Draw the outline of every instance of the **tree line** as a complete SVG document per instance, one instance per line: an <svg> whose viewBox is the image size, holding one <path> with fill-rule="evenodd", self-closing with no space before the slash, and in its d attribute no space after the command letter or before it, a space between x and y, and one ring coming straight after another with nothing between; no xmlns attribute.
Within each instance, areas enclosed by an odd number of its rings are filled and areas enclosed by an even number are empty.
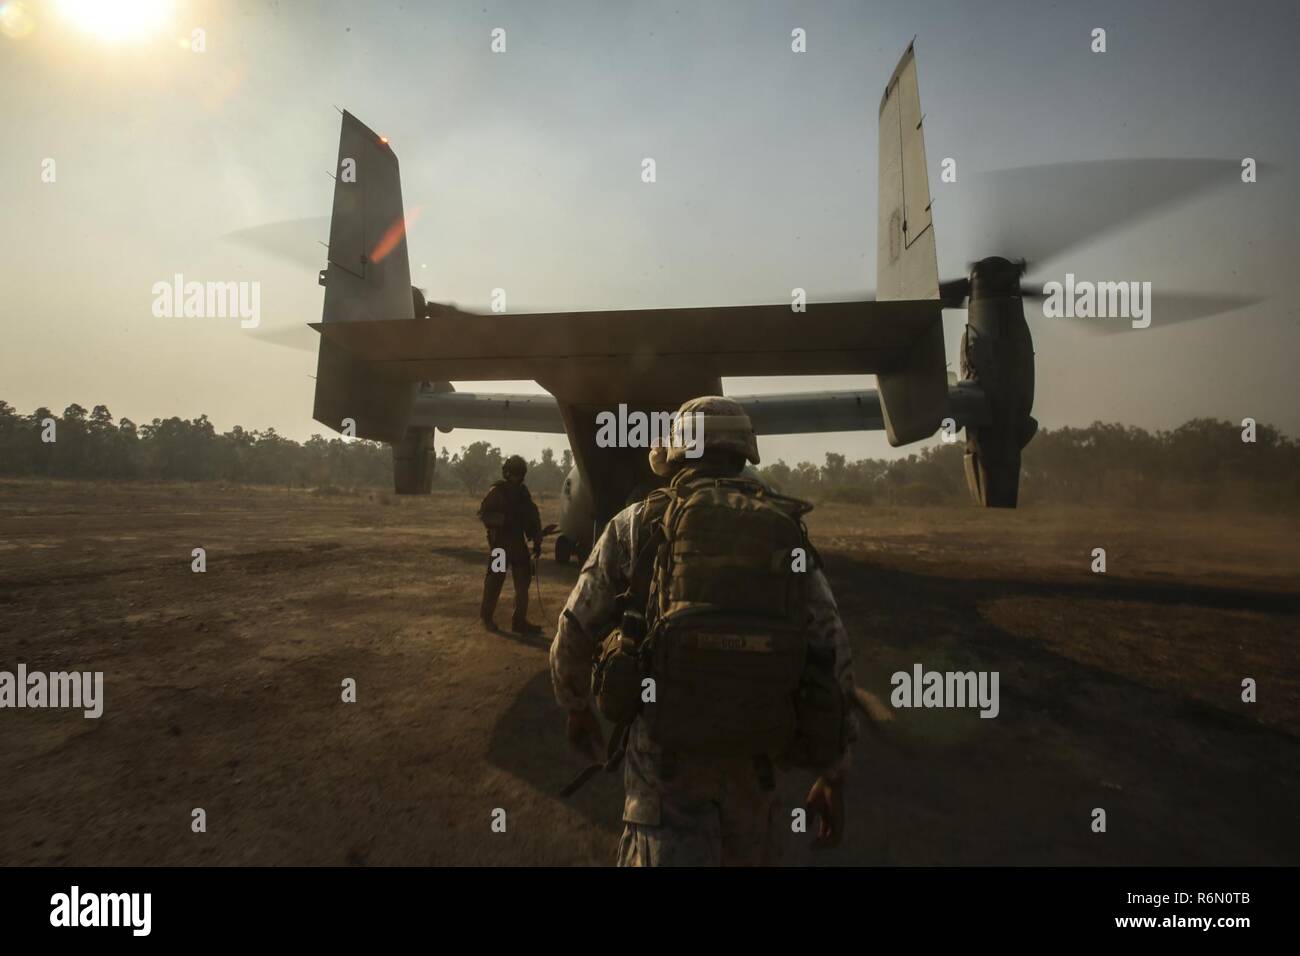
<svg viewBox="0 0 1300 956"><path fill-rule="evenodd" d="M1171 430L1150 432L1134 426L1097 422L1084 428L1041 429L1023 452L1020 502L1108 504L1133 507L1235 507L1300 511L1300 444L1269 425L1257 424L1249 433L1241 424L1199 417ZM965 441L935 445L897 460L865 459L850 462L842 455L828 452L823 466L804 462L792 467L781 461L757 470L764 478L787 493L808 499L893 504L935 504L969 499L964 470Z"/></svg>
<svg viewBox="0 0 1300 956"><path fill-rule="evenodd" d="M89 411L75 403L58 415L42 407L25 416L0 399L0 476L81 479L214 481L313 488L393 488L393 468L390 447L380 442L314 436L302 443L277 434L273 427L260 432L237 427L219 433L205 414L191 420L173 417L139 425L126 417L115 422L107 406L97 404ZM485 442L476 442L454 455L441 448L435 472L434 487L480 492L501 475L502 452ZM573 461L567 448L558 462L549 447L530 466L529 485L543 493L558 493Z"/></svg>
<svg viewBox="0 0 1300 956"><path fill-rule="evenodd" d="M0 476L77 479L216 481L323 489L392 488L392 458L388 446L375 442L314 436L302 444L277 434L274 429L217 431L205 414L190 420L173 417L139 425L126 418L115 421L106 406L69 405L60 416L42 407L25 416L0 400ZM1262 423L1249 436L1241 424L1196 418L1169 432L1098 422L1084 428L1042 429L1024 452L1021 501L1107 503L1138 507L1167 505L1205 507L1238 505L1293 510L1300 506L1300 444ZM894 461L826 453L824 464L775 462L756 469L761 477L785 493L818 501L923 505L966 500L962 442L935 445ZM440 449L434 487L479 494L501 474L502 449L480 440L454 453ZM557 494L573 463L568 448L558 460L549 447L530 465L528 484L536 494Z"/></svg>

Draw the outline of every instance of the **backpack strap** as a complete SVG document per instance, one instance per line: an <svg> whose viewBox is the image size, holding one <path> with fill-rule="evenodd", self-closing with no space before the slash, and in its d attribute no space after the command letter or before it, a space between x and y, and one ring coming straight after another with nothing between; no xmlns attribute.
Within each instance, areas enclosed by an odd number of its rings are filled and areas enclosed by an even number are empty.
<svg viewBox="0 0 1300 956"><path fill-rule="evenodd" d="M806 526L802 518L798 518L798 523L803 539L803 546L810 559L811 566L815 569L820 570L824 569L824 563L820 553L811 542Z"/></svg>
<svg viewBox="0 0 1300 956"><path fill-rule="evenodd" d="M651 493L644 501L642 520L648 531L646 538L633 556L627 589L617 598L620 612L635 607L644 615L648 609L651 586L657 554L666 537L664 519L670 506L679 496L674 488L663 488Z"/></svg>

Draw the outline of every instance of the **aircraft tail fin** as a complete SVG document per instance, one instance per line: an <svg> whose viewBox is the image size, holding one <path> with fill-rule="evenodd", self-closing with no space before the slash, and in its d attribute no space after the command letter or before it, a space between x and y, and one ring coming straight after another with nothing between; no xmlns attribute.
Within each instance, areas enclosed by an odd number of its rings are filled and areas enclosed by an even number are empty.
<svg viewBox="0 0 1300 956"><path fill-rule="evenodd" d="M325 287L322 323L406 319L415 318L398 161L388 142L345 111L342 120L329 242L328 265L320 280ZM393 442L403 441L417 387L414 382L385 379L370 365L321 336L313 418L341 432L350 419L357 437Z"/></svg>
<svg viewBox="0 0 1300 956"><path fill-rule="evenodd" d="M879 122L877 293L878 300L938 299L939 283L914 48L910 44L890 78L880 105ZM899 367L877 375L886 433L891 445L898 446L930 436L937 430L947 410L947 378L941 317L936 313L935 322Z"/></svg>

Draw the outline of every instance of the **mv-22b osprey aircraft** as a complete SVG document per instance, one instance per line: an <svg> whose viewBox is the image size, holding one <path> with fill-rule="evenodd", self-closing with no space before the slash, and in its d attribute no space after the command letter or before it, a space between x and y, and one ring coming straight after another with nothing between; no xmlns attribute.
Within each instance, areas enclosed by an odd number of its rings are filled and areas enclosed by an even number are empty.
<svg viewBox="0 0 1300 956"><path fill-rule="evenodd" d="M411 286L397 157L386 141L345 111L337 162L353 161L356 176L336 176L325 286L313 417L337 431L351 418L356 437L392 443L398 494L429 493L435 462L433 433L460 427L567 434L575 465L565 482L557 559L585 552L608 518L655 483L643 449L597 447L597 414L626 405L630 411L671 412L689 397L721 393L723 376L876 374L879 390L739 396L759 435L883 429L894 447L933 436L946 418L966 430L966 475L973 498L984 507L1016 506L1022 449L1035 433L1033 349L1019 291L1020 266L1002 258L985 259L941 298L914 52L910 45L886 85L879 111L879 203L876 301L809 303L801 314L788 303L754 306L515 314L473 314L428 302ZM962 360L963 380L949 383L940 311L956 297L970 297ZM535 379L550 396L456 393L449 381Z"/></svg>

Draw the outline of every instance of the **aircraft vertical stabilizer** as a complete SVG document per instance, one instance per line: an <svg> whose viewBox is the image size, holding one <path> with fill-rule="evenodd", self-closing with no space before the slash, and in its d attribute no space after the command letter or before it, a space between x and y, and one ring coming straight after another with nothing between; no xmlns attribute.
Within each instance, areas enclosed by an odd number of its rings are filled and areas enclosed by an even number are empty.
<svg viewBox="0 0 1300 956"><path fill-rule="evenodd" d="M881 103L879 117L877 296L879 300L938 299L939 283L914 49L910 44L890 79ZM897 446L928 437L937 430L947 410L947 383L942 321L938 313L932 326L898 367L878 373L879 393L889 444Z"/></svg>
<svg viewBox="0 0 1300 956"><path fill-rule="evenodd" d="M398 161L388 143L349 113L344 111L339 146L327 268L322 280L325 289L322 323L357 322L414 318ZM321 336L314 410L314 419L341 432L345 418L354 420L356 437L393 442L403 440L418 386L415 382L385 378L327 336Z"/></svg>

